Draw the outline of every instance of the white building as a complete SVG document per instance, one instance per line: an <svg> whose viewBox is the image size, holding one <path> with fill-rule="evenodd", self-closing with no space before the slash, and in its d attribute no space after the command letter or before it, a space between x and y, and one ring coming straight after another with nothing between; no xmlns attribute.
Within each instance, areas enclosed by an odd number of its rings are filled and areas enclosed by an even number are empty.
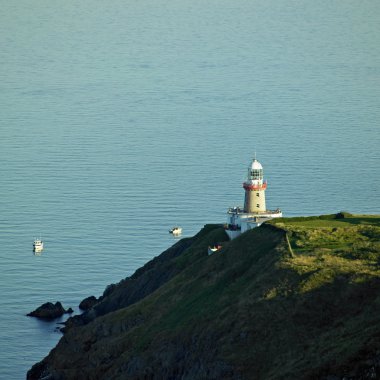
<svg viewBox="0 0 380 380"><path fill-rule="evenodd" d="M248 230L260 226L265 221L277 217L282 217L282 213L280 209L274 210L266 210L265 192L267 188L267 182L263 180L263 169L261 164L254 158L248 168L247 180L243 183L243 187L245 190L245 195L244 208L238 207L230 207L227 213L227 217L226 232L231 240Z"/></svg>

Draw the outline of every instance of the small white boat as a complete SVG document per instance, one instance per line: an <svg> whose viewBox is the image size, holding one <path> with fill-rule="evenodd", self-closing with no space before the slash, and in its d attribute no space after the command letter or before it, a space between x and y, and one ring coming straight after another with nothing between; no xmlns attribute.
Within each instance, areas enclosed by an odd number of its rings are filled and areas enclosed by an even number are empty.
<svg viewBox="0 0 380 380"><path fill-rule="evenodd" d="M182 233L182 228L177 226L175 227L173 227L170 231L169 229L169 233L173 234L174 235L178 235Z"/></svg>
<svg viewBox="0 0 380 380"><path fill-rule="evenodd" d="M213 246L215 247L210 247L209 245L208 249L208 255L210 255L216 252L222 248L222 246L218 244L218 245Z"/></svg>
<svg viewBox="0 0 380 380"><path fill-rule="evenodd" d="M40 239L35 239L33 243L33 251L34 253L38 253L42 252L44 245L43 241Z"/></svg>

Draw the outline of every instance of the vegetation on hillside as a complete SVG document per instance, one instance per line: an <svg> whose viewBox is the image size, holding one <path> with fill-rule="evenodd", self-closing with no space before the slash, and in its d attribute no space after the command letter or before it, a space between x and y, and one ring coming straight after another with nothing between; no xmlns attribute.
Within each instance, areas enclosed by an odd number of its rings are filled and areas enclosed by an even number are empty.
<svg viewBox="0 0 380 380"><path fill-rule="evenodd" d="M271 221L229 242L221 226L207 226L193 239L149 263L130 278L111 288L101 300L102 313L98 315L92 310L92 318L83 318L83 325L73 324L50 355L29 372L28 379L38 379L48 375L55 379L126 379L344 379L370 379L380 375L380 216L355 216L345 212L334 215L300 218L283 218ZM117 300L124 300L136 286L149 283L148 279L158 285L135 296L128 306L115 307ZM208 257L207 247L221 241L224 248ZM164 277L169 269L171 275Z"/></svg>

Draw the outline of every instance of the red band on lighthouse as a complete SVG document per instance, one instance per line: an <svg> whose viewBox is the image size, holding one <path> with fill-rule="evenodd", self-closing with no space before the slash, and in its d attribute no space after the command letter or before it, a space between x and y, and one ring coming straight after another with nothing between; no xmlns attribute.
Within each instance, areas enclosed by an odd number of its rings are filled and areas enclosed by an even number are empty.
<svg viewBox="0 0 380 380"><path fill-rule="evenodd" d="M255 184L251 184L243 183L243 187L245 190L256 191L261 190L265 190L267 187L267 183L264 182L263 184L259 185Z"/></svg>

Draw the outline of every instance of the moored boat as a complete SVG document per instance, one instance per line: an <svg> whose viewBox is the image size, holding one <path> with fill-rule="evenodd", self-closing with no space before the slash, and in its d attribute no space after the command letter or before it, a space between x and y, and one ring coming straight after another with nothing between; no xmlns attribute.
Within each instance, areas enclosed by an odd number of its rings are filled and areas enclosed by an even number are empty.
<svg viewBox="0 0 380 380"><path fill-rule="evenodd" d="M170 231L169 229L169 233L173 234L174 235L178 235L182 233L182 228L177 226L175 227L173 227Z"/></svg>
<svg viewBox="0 0 380 380"><path fill-rule="evenodd" d="M38 253L42 252L43 248L44 248L44 244L42 240L40 239L35 239L33 243L33 251L34 253Z"/></svg>
<svg viewBox="0 0 380 380"><path fill-rule="evenodd" d="M222 248L223 247L219 244L218 244L216 245L215 245L212 247L209 246L208 249L208 255L210 255L216 252Z"/></svg>

